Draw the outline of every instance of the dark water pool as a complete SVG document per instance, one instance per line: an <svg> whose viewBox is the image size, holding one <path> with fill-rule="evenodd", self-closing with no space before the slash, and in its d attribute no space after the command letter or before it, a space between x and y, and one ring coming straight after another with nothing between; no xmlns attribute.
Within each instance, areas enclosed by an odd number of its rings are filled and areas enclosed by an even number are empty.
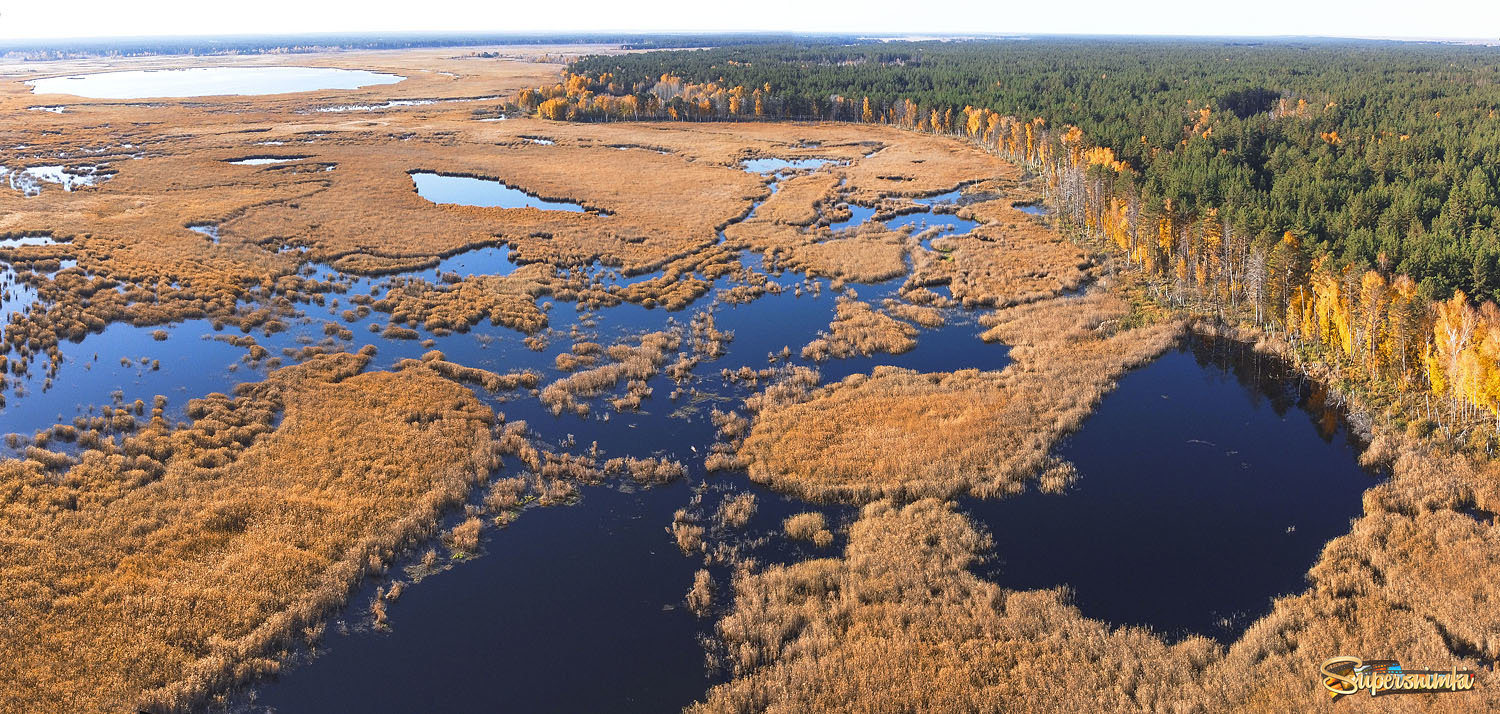
<svg viewBox="0 0 1500 714"><path fill-rule="evenodd" d="M634 493L600 486L585 489L578 505L530 510L505 530L491 531L484 543L488 553L410 588L388 608L391 630L380 632L364 628L331 637L326 651L258 692L250 709L283 712L434 712L487 711L566 712L673 712L700 698L706 689L725 678L725 672L707 670L700 637L711 633L713 618L699 619L683 603L703 558L683 556L664 528L691 497L690 484L681 482ZM809 509L738 479L725 477L705 499L710 516L719 496L749 490L757 495L757 513L738 538L765 539L786 516ZM764 563L839 553L841 540L826 548L786 546L780 538L749 551ZM721 606L730 581L727 567L712 566ZM850 509L830 509L837 523Z"/></svg>
<svg viewBox="0 0 1500 714"><path fill-rule="evenodd" d="M1356 465L1358 447L1338 413L1313 386L1297 380L1280 362L1225 344L1196 340L1125 376L1059 452L1077 466L1080 480L1063 495L1031 493L1003 501L964 501L963 508L994 533L996 556L982 572L1007 588L1028 589L1070 585L1082 614L1117 624L1147 625L1174 638L1191 632L1229 640L1270 609L1271 597L1304 590L1304 577L1327 541L1348 531L1350 519L1361 513L1361 494L1377 477Z"/></svg>

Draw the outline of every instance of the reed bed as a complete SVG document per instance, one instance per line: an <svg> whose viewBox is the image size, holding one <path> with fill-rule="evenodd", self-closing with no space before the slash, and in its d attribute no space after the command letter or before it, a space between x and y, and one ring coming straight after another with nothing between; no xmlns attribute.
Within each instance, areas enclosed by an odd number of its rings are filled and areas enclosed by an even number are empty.
<svg viewBox="0 0 1500 714"><path fill-rule="evenodd" d="M796 373L748 404L754 412L753 428L737 450L752 478L810 499L867 501L887 496L911 498L969 493L987 498L1016 492L1029 479L1045 474L1051 490L1068 470L1048 456L1057 440L1078 426L1121 373L1162 353L1181 332L1182 323L1166 321L1126 328L1132 307L1121 297L1100 293L1074 299L1054 299L998 311L986 317L984 340L1009 343L1014 363L998 373L973 370L934 374L884 367L817 389ZM868 306L848 300L839 309L874 314Z"/></svg>
<svg viewBox="0 0 1500 714"><path fill-rule="evenodd" d="M586 416L590 410L586 399L599 396L627 379L629 383L627 395L613 403L618 411L636 408L650 392L644 381L662 371L668 357L677 350L681 343L681 336L676 332L654 332L641 336L635 345L624 343L613 345L605 352L610 362L593 368L580 371L554 381L541 390L540 400L556 414L569 411Z"/></svg>
<svg viewBox="0 0 1500 714"><path fill-rule="evenodd" d="M831 358L845 358L856 355L868 356L878 353L900 354L912 350L916 345L917 329L909 324L893 318L884 312L875 310L870 304L845 296L841 296L837 299L835 316L827 332L801 349L802 358L821 362Z"/></svg>
<svg viewBox="0 0 1500 714"><path fill-rule="evenodd" d="M40 459L0 460L0 492L7 494L0 516L0 594L6 604L8 625L0 633L0 711L186 711L205 707L233 685L277 671L279 655L344 602L357 582L432 534L440 513L457 505L501 460L490 430L496 418L469 390L426 370L361 373L367 357L341 353L277 371L263 382L242 386L236 396L212 395L189 404L190 423L173 428L157 413L140 428L87 449L57 477Z"/></svg>
<svg viewBox="0 0 1500 714"><path fill-rule="evenodd" d="M797 514L789 517L783 522L783 530L787 537L793 539L811 541L819 547L826 547L832 543L833 535L827 528L825 516L819 512L814 511Z"/></svg>
<svg viewBox="0 0 1500 714"><path fill-rule="evenodd" d="M1380 432L1366 454L1391 468L1392 476L1365 493L1365 514L1353 522L1350 533L1330 542L1309 574L1308 590L1276 599L1273 609L1228 645L1194 636L1172 643L1146 628L1118 627L1084 617L1071 604L1067 590L1010 591L974 576L971 566L993 547L987 536L945 501L923 499L905 506L881 500L863 507L842 556L738 573L733 583L733 609L717 624L734 676L689 709L695 712L764 711L1244 711L1471 712L1500 707L1491 664L1500 653L1495 612L1474 604L1495 598L1491 567L1500 551L1495 534L1496 464L1440 453L1397 433ZM1400 658L1404 665L1477 670L1480 682L1472 692L1384 699L1359 696L1329 700L1316 675L1323 659L1351 651Z"/></svg>

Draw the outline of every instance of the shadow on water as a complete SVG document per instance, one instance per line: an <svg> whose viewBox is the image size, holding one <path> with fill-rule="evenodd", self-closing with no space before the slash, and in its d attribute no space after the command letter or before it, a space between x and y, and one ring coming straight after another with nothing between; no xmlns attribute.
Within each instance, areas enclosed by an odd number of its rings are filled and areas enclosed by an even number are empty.
<svg viewBox="0 0 1500 714"><path fill-rule="evenodd" d="M1063 495L1031 493L1001 501L966 500L961 506L994 535L996 557L979 572L1007 588L1032 589L1068 585L1083 615L1116 624L1146 625L1173 638L1193 633L1229 640L1270 609L1271 598L1305 589L1305 575L1327 541L1348 531L1350 519L1361 513L1361 494L1377 477L1357 465L1358 443L1317 386L1299 380L1278 360L1226 343L1194 339L1150 364L1126 375L1059 452L1079 469L1080 479Z"/></svg>
<svg viewBox="0 0 1500 714"><path fill-rule="evenodd" d="M681 555L663 530L674 510L687 500L687 485L681 482L638 494L592 487L577 506L530 510L509 527L486 538L487 555L408 589L393 607L390 632L357 631L334 639L332 649L262 690L255 705L283 712L363 711L384 712L503 710L526 711L661 711L678 708L702 694L703 652L696 640L697 619L680 605L696 564Z"/></svg>

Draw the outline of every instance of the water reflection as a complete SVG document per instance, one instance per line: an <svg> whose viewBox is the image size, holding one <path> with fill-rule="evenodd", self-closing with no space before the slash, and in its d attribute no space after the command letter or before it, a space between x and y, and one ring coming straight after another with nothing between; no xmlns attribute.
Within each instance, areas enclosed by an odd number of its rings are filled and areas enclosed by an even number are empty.
<svg viewBox="0 0 1500 714"><path fill-rule="evenodd" d="M1068 585L1084 615L1117 624L1146 625L1175 638L1192 632L1230 640L1269 609L1273 597L1303 590L1305 575L1327 541L1346 532L1375 476L1357 466L1358 443L1319 387L1300 380L1280 361L1222 342L1198 339L1127 375L1058 452L1077 466L1080 480L1062 496L1033 493L1003 501L965 501L964 508L994 533L997 556L982 572L1007 588L1030 589Z"/></svg>

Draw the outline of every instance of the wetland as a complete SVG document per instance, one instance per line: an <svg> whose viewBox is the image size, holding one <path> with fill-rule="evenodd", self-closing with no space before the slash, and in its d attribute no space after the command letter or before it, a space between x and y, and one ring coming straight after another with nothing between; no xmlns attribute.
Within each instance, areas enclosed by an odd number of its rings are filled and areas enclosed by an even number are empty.
<svg viewBox="0 0 1500 714"><path fill-rule="evenodd" d="M0 426L0 585L11 626L0 637L0 711L414 711L512 707L529 711L818 710L885 693L909 708L963 710L986 702L1060 712L1072 705L1060 671L1086 670L1100 709L1166 709L1209 700L1223 671L1293 671L1316 655L1283 645L1300 633L1319 647L1347 640L1307 624L1370 592L1351 553L1435 512L1408 506L1417 462L1372 458L1380 444L1323 388L1273 353L1152 305L1142 286L1052 225L1043 177L947 135L835 122L559 122L526 116L510 97L553 81L561 68L548 57L493 61L415 50L325 57L331 67L158 68L93 74L68 66L0 94L0 144L12 191L0 192ZM45 114L58 133L37 131L32 92L118 99L222 96L160 107L109 101ZM1474 632L1430 625L1403 641L1421 653ZM1023 660L1024 692L986 677ZM1167 673L1160 687L1137 681L1146 669ZM1425 592L1406 568L1405 598Z"/></svg>

